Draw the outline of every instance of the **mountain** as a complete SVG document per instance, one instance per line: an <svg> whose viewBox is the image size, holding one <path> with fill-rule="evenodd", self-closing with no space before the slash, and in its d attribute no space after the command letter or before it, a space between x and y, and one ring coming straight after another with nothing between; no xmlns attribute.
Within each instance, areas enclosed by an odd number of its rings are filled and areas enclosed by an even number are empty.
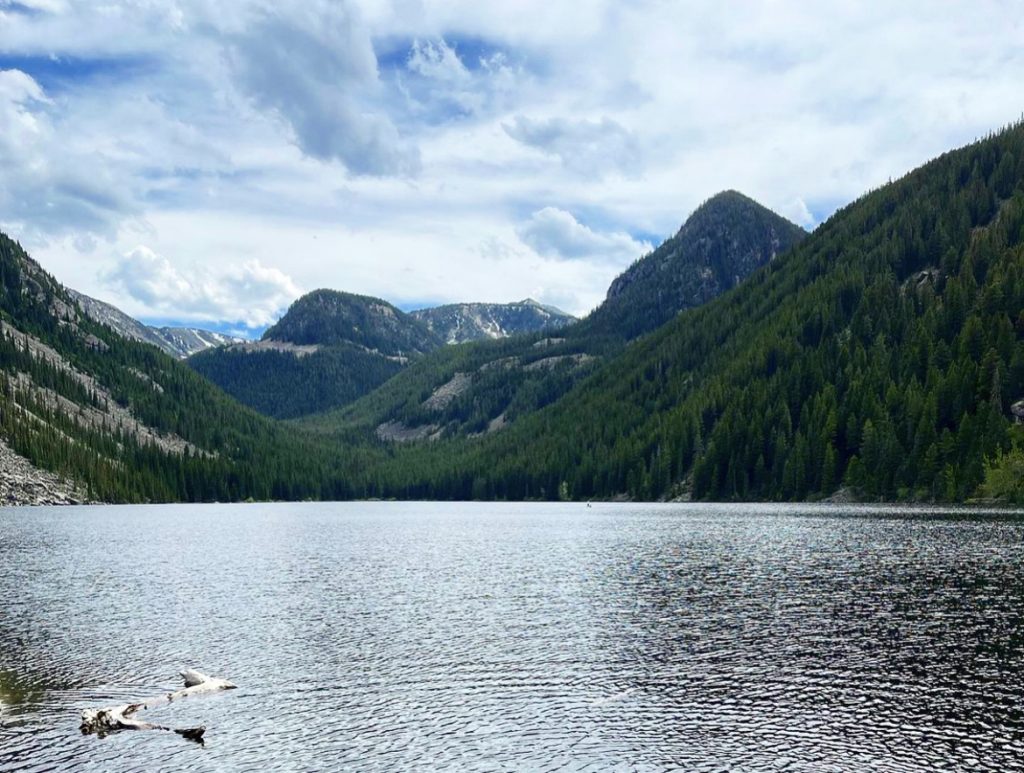
<svg viewBox="0 0 1024 773"><path fill-rule="evenodd" d="M543 305L530 298L520 302L503 304L491 303L468 303L452 304L412 311L409 315L422 322L448 344L464 343L469 341L504 338L515 335L562 328L576 321L575 317L554 307Z"/></svg>
<svg viewBox="0 0 1024 773"><path fill-rule="evenodd" d="M263 334L263 340L302 345L328 346L347 343L377 352L384 356L407 357L433 350L442 344L442 340L414 318L381 299L332 290L322 289L311 292L295 301L284 316Z"/></svg>
<svg viewBox="0 0 1024 773"><path fill-rule="evenodd" d="M582 322L531 299L511 304L453 304L405 314L383 300L323 289L300 298L277 324L266 331L263 342L211 350L190 359L190 364L237 399L269 416L288 419L313 416L349 405L399 374L405 364L416 361L392 386L343 416L325 419L326 425L361 426L373 421L379 438L409 440L491 432L558 399L602 361L618 353L628 341L657 328L684 309L705 303L807 236L803 230L744 195L729 190L706 201L685 222L678 233L615 279L605 302ZM471 343L477 347L465 353L440 350L443 343ZM431 398L438 389L448 396L442 401ZM317 348L300 352L288 348L296 345ZM306 423L310 426L325 423L318 418ZM371 355L393 358L385 363ZM454 378L457 388L446 386Z"/></svg>
<svg viewBox="0 0 1024 773"><path fill-rule="evenodd" d="M148 326L129 316L112 305L70 289L68 293L87 315L95 321L111 328L124 337L154 345L173 357L181 359L211 347L242 342L246 339L228 336L211 331L196 328L178 327L160 327Z"/></svg>
<svg viewBox="0 0 1024 773"><path fill-rule="evenodd" d="M307 425L314 427L373 428L378 438L405 441L495 432L552 403L624 350L630 340L656 329L687 308L699 306L774 259L806 236L802 229L741 194L730 191L713 196L689 216L677 233L648 255L641 258L614 281L604 303L584 319L552 331L459 347L459 351L437 350L393 378L373 394L330 417L312 417Z"/></svg>
<svg viewBox="0 0 1024 773"><path fill-rule="evenodd" d="M788 250L807 235L803 229L737 191L725 191L704 202L686 221L676 234L652 252L638 260L612 282L605 301L583 321L576 332L581 334L602 332L630 339L655 329L684 309L699 306L737 285L754 271Z"/></svg>
<svg viewBox="0 0 1024 773"><path fill-rule="evenodd" d="M166 345L161 347L173 356L183 359L197 353L211 348L246 342L248 339L236 336L229 336L213 331L197 328L164 326L154 328Z"/></svg>
<svg viewBox="0 0 1024 773"><path fill-rule="evenodd" d="M3 495L17 501L45 502L78 499L125 502L150 501L186 501L353 496L353 470L367 469L366 451L325 444L281 426L235 402L182 363L153 346L126 337L83 312L76 299L24 252L18 243L0 233L0 457L5 469L0 482Z"/></svg>
<svg viewBox="0 0 1024 773"><path fill-rule="evenodd" d="M381 299L330 290L316 290L296 300L282 318L264 333L262 340L203 351L187 361L190 366L243 403L271 417L289 419L329 410L353 401L389 379L410 361L443 345L442 339L419 321Z"/></svg>
<svg viewBox="0 0 1024 773"><path fill-rule="evenodd" d="M416 329L436 346L352 407L295 423L276 423L240 405L181 363L86 316L67 292L7 236L0 236L0 441L21 460L58 475L58 481L19 471L21 489L67 485L65 497L112 501L140 501L383 497L451 499L662 498L803 500L840 495L866 499L963 501L979 493L1003 499L1023 497L1024 427L1013 422L1024 398L1024 123L952 152L855 201L736 286L631 341L601 331L585 335L571 325L556 336L545 333L446 347L423 326ZM301 315L261 344L311 358L329 346L348 346L387 362L413 351L416 323L376 299L361 299L362 311L329 296L300 306ZM375 315L389 318L403 355L385 353L392 344L357 322ZM429 438L435 442L380 442Z"/></svg>
<svg viewBox="0 0 1024 773"><path fill-rule="evenodd" d="M401 446L378 476L383 490L394 496L449 498L599 497L800 500L850 492L859 498L963 501L980 489L997 496L1018 483L1024 464L1024 432L1009 413L1024 396L1024 124L1020 124L941 157L844 207L794 247L715 300L683 312L604 363L560 398L501 430L471 440Z"/></svg>
<svg viewBox="0 0 1024 773"><path fill-rule="evenodd" d="M308 294L297 300L279 322L266 331L261 341L211 349L189 359L188 364L241 402L271 417L288 419L317 414L351 403L390 379L409 363L439 350L447 343L506 337L520 332L556 328L573 320L570 315L532 300L509 304L454 304L406 314L382 299L323 289Z"/></svg>

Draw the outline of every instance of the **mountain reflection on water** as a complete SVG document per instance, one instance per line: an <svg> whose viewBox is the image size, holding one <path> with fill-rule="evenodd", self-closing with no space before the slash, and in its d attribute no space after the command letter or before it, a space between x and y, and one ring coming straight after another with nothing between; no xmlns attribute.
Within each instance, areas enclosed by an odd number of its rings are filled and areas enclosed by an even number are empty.
<svg viewBox="0 0 1024 773"><path fill-rule="evenodd" d="M353 503L80 508L0 510L0 770L189 770L434 769L525 770L634 769L850 770L1024 769L1024 522L1009 513L794 506ZM164 733L121 733L102 739L77 733L79 711L143 698L180 685L176 672L187 665L235 681L239 690L176 702L147 716L166 725L208 727L205 748Z"/></svg>

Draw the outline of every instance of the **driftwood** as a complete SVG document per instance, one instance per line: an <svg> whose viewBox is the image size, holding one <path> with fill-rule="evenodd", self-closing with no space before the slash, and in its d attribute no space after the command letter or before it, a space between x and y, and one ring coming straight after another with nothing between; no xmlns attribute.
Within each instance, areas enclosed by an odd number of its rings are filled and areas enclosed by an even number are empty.
<svg viewBox="0 0 1024 773"><path fill-rule="evenodd" d="M137 702L113 707L98 709L89 709L82 712L82 721L80 727L83 734L97 733L100 737L121 730L158 730L171 731L189 740L202 743L205 730L205 726L178 729L155 724L132 718L136 713L189 696L236 688L234 684L222 679L210 677L197 671L190 669L180 673L186 686L182 689Z"/></svg>

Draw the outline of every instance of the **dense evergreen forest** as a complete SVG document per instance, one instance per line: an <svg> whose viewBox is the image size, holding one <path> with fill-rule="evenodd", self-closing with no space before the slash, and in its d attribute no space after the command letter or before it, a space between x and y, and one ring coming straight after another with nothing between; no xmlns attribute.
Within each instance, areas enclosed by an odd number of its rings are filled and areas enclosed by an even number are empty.
<svg viewBox="0 0 1024 773"><path fill-rule="evenodd" d="M386 382L412 360L443 346L443 339L414 317L403 312L381 299L330 290L315 290L294 301L285 315L262 335L262 346L246 344L208 349L189 358L186 363L236 399L269 417L288 419L324 412L350 403ZM278 349L269 347L274 344L286 344ZM289 344L309 350L289 348Z"/></svg>
<svg viewBox="0 0 1024 773"><path fill-rule="evenodd" d="M192 370L150 345L128 340L79 313L70 296L8 237L0 234L0 323L6 325L0 333L0 436L33 463L83 482L92 499L117 502L324 498L348 498L363 493L351 487L367 464L362 454L376 453L371 447L335 443L329 446L290 430L238 404ZM119 418L127 415L143 426L141 431Z"/></svg>
<svg viewBox="0 0 1024 773"><path fill-rule="evenodd" d="M479 434L495 424L508 424L561 399L577 383L622 354L630 341L661 326L682 310L701 305L730 288L807 235L802 229L742 194L728 190L707 200L690 215L677 233L629 267L613 283L604 302L586 318L553 332L494 342L484 342L432 353L362 400L330 416L311 418L303 424L322 430L326 427L373 427L385 422L397 422L406 427L433 427L448 437ZM459 395L439 408L426 402L434 390L460 374L467 378Z"/></svg>
<svg viewBox="0 0 1024 773"><path fill-rule="evenodd" d="M212 348L194 355L187 360L188 365L242 403L267 416L280 419L290 419L323 412L350 403L384 383L402 369L402 363L342 342L308 354L297 355L289 351L253 350L246 345Z"/></svg>
<svg viewBox="0 0 1024 773"><path fill-rule="evenodd" d="M630 343L614 335L530 337L441 349L396 376L347 411L293 423L274 422L236 403L192 370L145 344L128 341L77 313L69 295L5 236L0 246L0 436L35 463L85 481L93 497L111 501L138 501L384 497L455 499L599 498L603 497L791 500L826 497L844 486L860 498L961 501L980 494L1022 501L1024 428L1013 424L1010 407L1024 398L1024 125L1018 125L938 159L843 208L811 234L720 297L681 313ZM384 419L432 426L433 442L379 442L373 430ZM457 381L470 373L476 387L436 400L439 386ZM116 417L125 410L152 433L89 416Z"/></svg>
<svg viewBox="0 0 1024 773"><path fill-rule="evenodd" d="M1019 458L1008 407L1024 393L1024 126L1019 125L942 157L840 210L799 245L717 300L683 313L592 374L554 404L486 438L393 449L393 463L378 472L380 491L407 497L453 498L608 497L624 493L643 500L689 493L699 499L800 499L827 496L845 484L867 499L921 498L956 502L973 496L985 481L986 460L999 459L989 474L988 493L997 494Z"/></svg>

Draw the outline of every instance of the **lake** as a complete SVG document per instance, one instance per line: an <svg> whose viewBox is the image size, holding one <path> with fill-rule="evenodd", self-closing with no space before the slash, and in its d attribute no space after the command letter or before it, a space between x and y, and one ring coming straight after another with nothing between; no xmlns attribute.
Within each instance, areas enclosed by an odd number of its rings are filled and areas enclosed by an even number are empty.
<svg viewBox="0 0 1024 773"><path fill-rule="evenodd" d="M838 506L348 503L0 509L0 770L664 770L912 771L1024 769L1024 520L1010 513ZM156 695L182 685L176 673L187 666L234 681L240 689L182 700L143 716L162 725L207 725L205 746L162 732L120 732L105 738L78 733L79 712Z"/></svg>

